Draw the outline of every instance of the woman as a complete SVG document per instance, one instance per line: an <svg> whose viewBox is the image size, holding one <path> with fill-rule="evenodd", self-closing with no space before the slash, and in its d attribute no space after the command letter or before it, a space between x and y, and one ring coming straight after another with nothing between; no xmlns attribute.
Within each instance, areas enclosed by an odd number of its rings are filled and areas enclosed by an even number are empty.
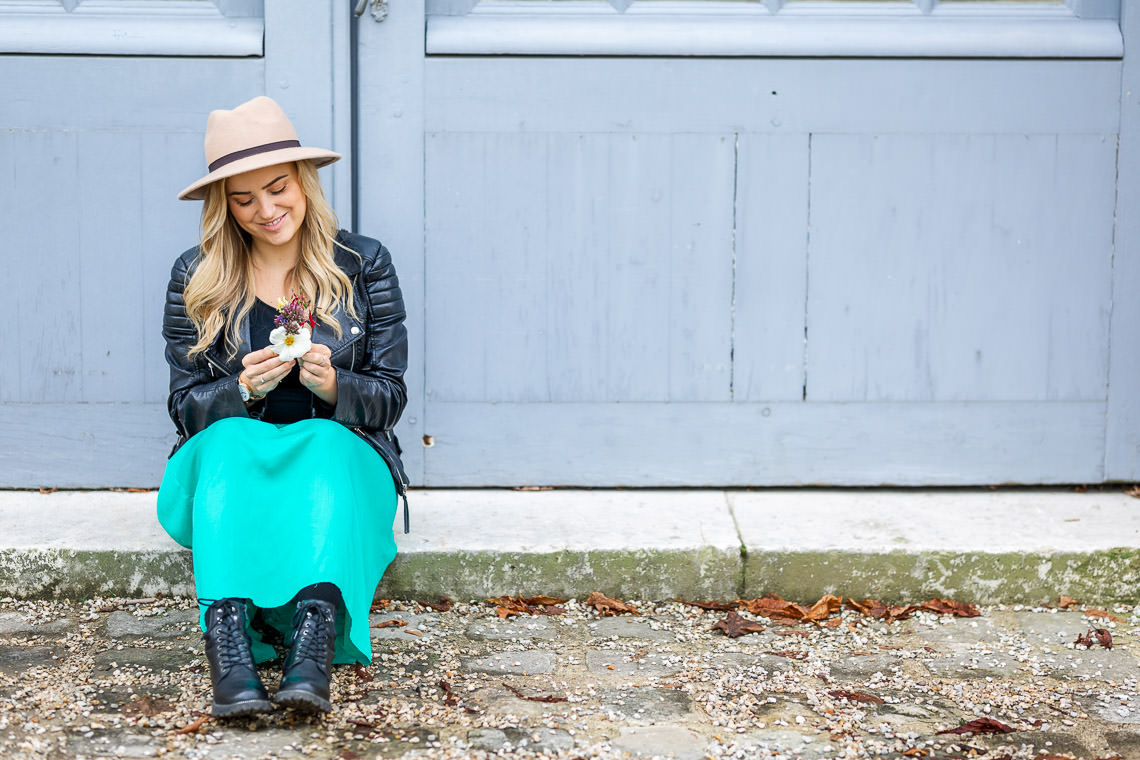
<svg viewBox="0 0 1140 760"><path fill-rule="evenodd" d="M403 497L407 531L406 482L392 429L405 406L407 345L402 298L389 253L379 242L338 230L335 214L324 198L316 169L340 158L331 151L301 146L287 117L273 100L260 96L234 109L210 113L204 145L210 173L178 194L180 199L204 199L200 244L182 254L173 266L162 326L171 373L169 411L179 434L158 495L158 517L166 532L193 552L194 573L213 688L213 715L228 716L264 712L273 708L254 664L275 658L272 642L279 633L290 645L275 703L312 711L330 711L330 664L371 661L368 614L377 583L396 551L391 528L399 493ZM278 304L292 300L295 309L310 303L311 347L294 360L281 352Z"/></svg>

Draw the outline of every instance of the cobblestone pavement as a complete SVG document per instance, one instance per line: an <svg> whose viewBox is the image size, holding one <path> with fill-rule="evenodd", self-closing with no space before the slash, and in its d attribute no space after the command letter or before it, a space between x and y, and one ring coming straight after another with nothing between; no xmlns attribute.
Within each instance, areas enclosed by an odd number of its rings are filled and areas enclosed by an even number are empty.
<svg viewBox="0 0 1140 760"><path fill-rule="evenodd" d="M283 709L268 716L221 721L207 717L210 685L192 601L97 599L81 603L0 601L0 757L330 758L576 757L780 758L1140 757L1140 702L1136 692L1140 608L1111 607L1118 620L1084 616L1086 608L992 607L970 620L923 613L889 625L848 611L831 627L765 625L767 630L732 639L711 627L725 615L674 602L636 602L642 616L603 617L573 600L562 615L497 618L493 606L469 602L440 613L415 602L395 602L372 616L374 664L335 668L333 714L314 718ZM991 717L1015 729L1011 734L938 734L979 717ZM1114 648L1074 646L1073 641L1091 627L1111 630ZM278 670L266 665L262 676L272 690Z"/></svg>

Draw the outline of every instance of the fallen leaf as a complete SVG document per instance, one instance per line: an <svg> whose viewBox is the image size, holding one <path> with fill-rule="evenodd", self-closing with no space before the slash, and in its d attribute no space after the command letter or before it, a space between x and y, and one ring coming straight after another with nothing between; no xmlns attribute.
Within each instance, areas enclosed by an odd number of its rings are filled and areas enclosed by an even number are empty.
<svg viewBox="0 0 1140 760"><path fill-rule="evenodd" d="M805 637L810 637L810 632L799 630L776 630L771 633L777 635Z"/></svg>
<svg viewBox="0 0 1140 760"><path fill-rule="evenodd" d="M373 629L378 629L390 627L403 627L409 624L405 621L400 619L390 619L392 620L383 621L374 625L370 626Z"/></svg>
<svg viewBox="0 0 1140 760"><path fill-rule="evenodd" d="M45 495L54 493L58 490L57 487L52 487L48 488L44 487L40 487L38 490L40 494L44 494Z"/></svg>
<svg viewBox="0 0 1140 760"><path fill-rule="evenodd" d="M907 757L926 757L926 751L917 747L913 747L904 751L902 754Z"/></svg>
<svg viewBox="0 0 1140 760"><path fill-rule="evenodd" d="M960 602L938 598L935 598L921 605L919 608L940 614L948 614L960 617L970 618L979 616L980 613L974 604Z"/></svg>
<svg viewBox="0 0 1140 760"><path fill-rule="evenodd" d="M835 690L827 693L834 698L865 703L884 703L884 700L876 696L864 693L844 690Z"/></svg>
<svg viewBox="0 0 1140 760"><path fill-rule="evenodd" d="M1106 619L1120 623L1125 622L1126 621L1122 618L1102 609L1093 608L1089 608L1084 611L1084 616L1093 618Z"/></svg>
<svg viewBox="0 0 1140 760"><path fill-rule="evenodd" d="M955 728L936 732L937 735L948 734L954 734L958 735L973 734L1011 733L1017 730L990 717L982 717L970 721Z"/></svg>
<svg viewBox="0 0 1140 760"><path fill-rule="evenodd" d="M1125 489L1124 488L1124 493L1129 496L1135 498L1140 498L1140 485L1134 485L1130 487Z"/></svg>
<svg viewBox="0 0 1140 760"><path fill-rule="evenodd" d="M391 603L391 600L385 599L380 599L373 602L371 606L370 611L374 612L386 610Z"/></svg>
<svg viewBox="0 0 1140 760"><path fill-rule="evenodd" d="M721 630L730 638L736 638L754 632L761 632L765 630L765 626L757 622L742 617L735 611L730 611L724 619L716 623L712 626L712 630Z"/></svg>
<svg viewBox="0 0 1140 760"><path fill-rule="evenodd" d="M121 708L124 715L131 717L145 716L148 717L173 710L173 705L165 699L158 697L153 697L148 695L136 699L126 704Z"/></svg>
<svg viewBox="0 0 1140 760"><path fill-rule="evenodd" d="M420 602L421 605L437 612L447 612L451 610L452 606L452 600L445 596L446 597L441 597L439 603L425 602Z"/></svg>
<svg viewBox="0 0 1140 760"><path fill-rule="evenodd" d="M1095 629L1090 629L1084 634L1078 636L1074 643L1089 648L1097 644L1107 649L1111 649L1113 641L1111 634L1107 629L1099 628Z"/></svg>
<svg viewBox="0 0 1140 760"><path fill-rule="evenodd" d="M809 608L785 600L777 594L769 594L762 597L749 600L736 600L736 604L742 609L782 624L794 624L804 622L821 622L842 606L842 598L830 594L826 595Z"/></svg>
<svg viewBox="0 0 1140 760"><path fill-rule="evenodd" d="M845 601L848 607L857 611L866 616L891 622L908 618L913 612L920 608L918 605L890 605L877 600L867 599L859 601L849 598Z"/></svg>
<svg viewBox="0 0 1140 760"><path fill-rule="evenodd" d="M534 606L547 606L560 605L568 600L565 598L557 598L541 595L535 596L520 599L526 604Z"/></svg>
<svg viewBox="0 0 1140 760"><path fill-rule="evenodd" d="M1064 595L1059 596L1058 606L1062 609L1069 609L1075 606L1079 605L1079 601L1071 597Z"/></svg>
<svg viewBox="0 0 1140 760"><path fill-rule="evenodd" d="M358 681L363 682L371 682L375 677L360 663L354 663L352 670Z"/></svg>
<svg viewBox="0 0 1140 760"><path fill-rule="evenodd" d="M437 683L445 695L444 704L448 706L453 706L459 703L454 694L450 683L445 680L441 680Z"/></svg>
<svg viewBox="0 0 1140 760"><path fill-rule="evenodd" d="M728 611L735 608L735 604L731 603L725 603L710 601L692 601L675 598L672 601L711 611Z"/></svg>
<svg viewBox="0 0 1140 760"><path fill-rule="evenodd" d="M636 615L642 614L634 606L615 599L610 598L598 592L592 592L586 600L586 604L593 607L603 616L615 615L628 613Z"/></svg>
<svg viewBox="0 0 1140 760"><path fill-rule="evenodd" d="M839 627L842 623L842 617L836 617L827 621L823 625L828 628L834 628Z"/></svg>
<svg viewBox="0 0 1140 760"><path fill-rule="evenodd" d="M188 734L197 732L206 722L211 716L203 714L194 721L176 732L178 734Z"/></svg>
<svg viewBox="0 0 1140 760"><path fill-rule="evenodd" d="M408 628L404 628L402 632L419 637L422 637L423 634L421 632Z"/></svg>
<svg viewBox="0 0 1140 760"><path fill-rule="evenodd" d="M497 606L497 615L502 619L514 615L530 614L535 615L539 614L556 615L565 613L565 609L553 605L566 600L540 596L532 597L525 599L520 597L500 596L488 600L489 603Z"/></svg>
<svg viewBox="0 0 1140 760"><path fill-rule="evenodd" d="M535 696L528 696L524 694L518 689L503 681L502 685L510 691L517 697L529 701L547 703L555 703L568 702L568 697L551 695Z"/></svg>

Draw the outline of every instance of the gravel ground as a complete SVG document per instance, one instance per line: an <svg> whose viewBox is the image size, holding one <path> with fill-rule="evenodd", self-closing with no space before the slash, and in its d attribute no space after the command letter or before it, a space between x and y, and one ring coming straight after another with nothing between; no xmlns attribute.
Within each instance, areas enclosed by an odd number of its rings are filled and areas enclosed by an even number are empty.
<svg viewBox="0 0 1140 760"><path fill-rule="evenodd" d="M1113 618L1085 616L1089 608L987 607L978 618L949 618L923 612L889 625L847 610L822 626L783 626L757 618L767 630L732 639L711 627L725 615L680 603L635 601L641 616L602 617L579 601L567 602L565 615L497 618L494 607L474 601L439 612L415 602L392 602L372 615L374 659L372 666L338 666L334 673L334 712L315 718L283 709L268 716L221 721L208 717L210 683L192 599L132 600L101 598L82 603L0 600L0 758L184 757L189 758L444 758L535 757L602 758L672 756L678 758L943 758L1140 757L1140 701L1136 693L1140 607L1110 607ZM1006 734L945 735L937 733L984 716L1016 729ZM1077 636L1100 626L1112 632L1112 649L1074 645ZM267 664L262 677L272 692L280 671Z"/></svg>

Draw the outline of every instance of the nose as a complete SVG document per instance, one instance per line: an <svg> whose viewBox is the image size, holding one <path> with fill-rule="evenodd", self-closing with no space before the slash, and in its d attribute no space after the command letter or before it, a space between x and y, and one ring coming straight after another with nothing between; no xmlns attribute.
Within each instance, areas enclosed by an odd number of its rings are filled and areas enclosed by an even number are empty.
<svg viewBox="0 0 1140 760"><path fill-rule="evenodd" d="M275 211L275 205L271 197L266 194L258 198L258 206L260 215L267 221L273 218L273 215Z"/></svg>

